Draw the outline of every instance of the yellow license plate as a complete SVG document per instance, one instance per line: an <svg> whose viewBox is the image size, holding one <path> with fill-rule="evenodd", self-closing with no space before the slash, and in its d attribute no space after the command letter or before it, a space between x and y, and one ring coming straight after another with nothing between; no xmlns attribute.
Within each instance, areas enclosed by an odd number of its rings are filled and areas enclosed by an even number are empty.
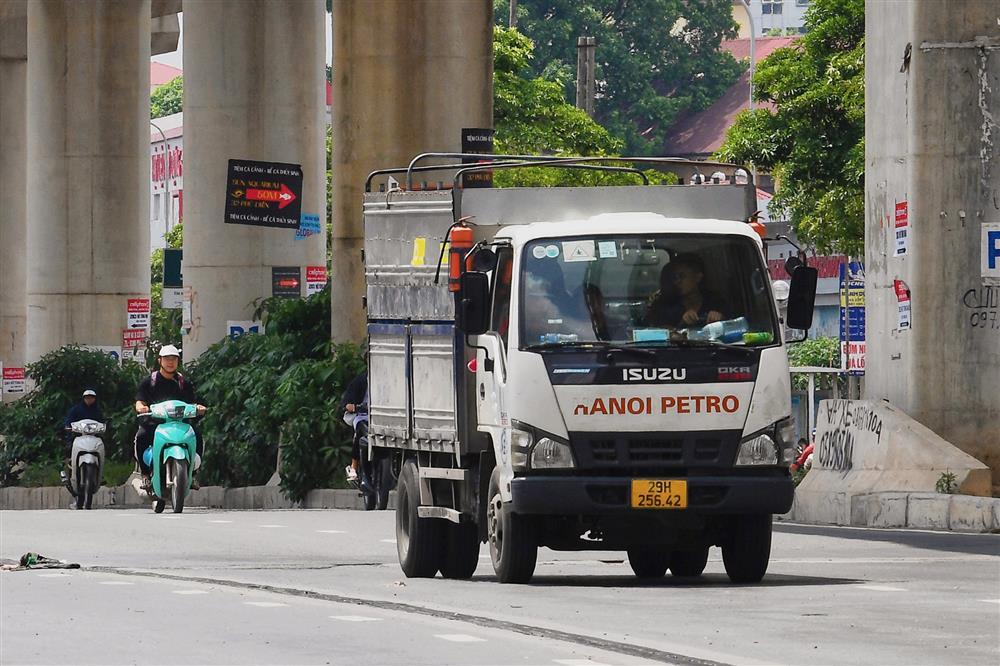
<svg viewBox="0 0 1000 666"><path fill-rule="evenodd" d="M687 507L687 480L637 479L633 479L631 483L631 507L641 509L682 509Z"/></svg>

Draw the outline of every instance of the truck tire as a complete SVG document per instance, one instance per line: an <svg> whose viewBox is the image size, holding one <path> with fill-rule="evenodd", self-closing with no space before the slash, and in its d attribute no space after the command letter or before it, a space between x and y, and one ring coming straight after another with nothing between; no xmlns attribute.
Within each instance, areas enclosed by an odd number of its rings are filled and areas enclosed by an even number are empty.
<svg viewBox="0 0 1000 666"><path fill-rule="evenodd" d="M669 564L669 568L673 576L690 577L696 577L701 575L706 567L709 547L705 546L694 550L675 550L670 555Z"/></svg>
<svg viewBox="0 0 1000 666"><path fill-rule="evenodd" d="M772 516L768 514L753 514L734 517L731 525L730 534L722 546L723 563L727 574L733 583L755 583L760 581L766 572L769 562L772 528Z"/></svg>
<svg viewBox="0 0 1000 666"><path fill-rule="evenodd" d="M440 571L444 578L455 579L468 579L472 577L479 563L480 543L478 527L474 522L453 523L449 522L445 525L447 545Z"/></svg>
<svg viewBox="0 0 1000 666"><path fill-rule="evenodd" d="M421 578L434 577L441 565L444 558L443 545L444 537L442 520L433 518L419 518L418 513L420 498L417 465L410 459L403 466L400 477L396 513L396 537L398 557L403 573L409 578Z"/></svg>
<svg viewBox="0 0 1000 666"><path fill-rule="evenodd" d="M495 468L490 480L488 493L489 503L487 507L487 533L491 559L496 575L501 583L527 583L532 578L537 558L537 544L533 523L530 518L515 513L510 509L510 505L502 502L499 487L499 470Z"/></svg>
<svg viewBox="0 0 1000 666"><path fill-rule="evenodd" d="M630 566L637 577L644 579L652 579L664 577L670 562L671 551L664 546L656 545L642 545L628 548L627 553Z"/></svg>

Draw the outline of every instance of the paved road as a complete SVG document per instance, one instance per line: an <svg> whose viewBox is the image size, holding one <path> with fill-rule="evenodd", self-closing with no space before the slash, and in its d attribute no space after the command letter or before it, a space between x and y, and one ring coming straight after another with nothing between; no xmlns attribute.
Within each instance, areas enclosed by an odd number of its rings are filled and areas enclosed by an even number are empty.
<svg viewBox="0 0 1000 666"><path fill-rule="evenodd" d="M778 525L769 574L760 585L730 586L714 548L704 577L693 581L668 577L651 585L634 579L622 553L557 553L543 549L532 585L498 585L483 547L480 567L472 581L404 580L396 562L392 514L339 511L228 512L190 510L181 516L156 515L143 510L0 512L0 558L15 559L28 550L81 563L83 570L60 572L21 571L0 573L0 663L184 663L557 664L888 664L1000 664L1000 536Z"/></svg>

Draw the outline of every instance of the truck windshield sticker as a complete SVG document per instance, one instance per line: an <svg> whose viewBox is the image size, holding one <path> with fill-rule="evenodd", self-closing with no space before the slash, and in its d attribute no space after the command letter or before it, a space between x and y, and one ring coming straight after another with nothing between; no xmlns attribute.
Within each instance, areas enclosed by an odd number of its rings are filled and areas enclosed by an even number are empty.
<svg viewBox="0 0 1000 666"><path fill-rule="evenodd" d="M557 245L553 244L548 244L550 245L545 246L545 256L549 258L555 258L559 256L559 249Z"/></svg>
<svg viewBox="0 0 1000 666"><path fill-rule="evenodd" d="M599 254L600 258L613 258L617 257L617 245L616 241L599 241L598 244Z"/></svg>
<svg viewBox="0 0 1000 666"><path fill-rule="evenodd" d="M594 239L588 239L584 240L562 241L564 257L564 262L588 262L597 260L595 244Z"/></svg>
<svg viewBox="0 0 1000 666"><path fill-rule="evenodd" d="M546 251L545 247L539 245L534 247L532 253L535 259L542 259L546 257Z"/></svg>

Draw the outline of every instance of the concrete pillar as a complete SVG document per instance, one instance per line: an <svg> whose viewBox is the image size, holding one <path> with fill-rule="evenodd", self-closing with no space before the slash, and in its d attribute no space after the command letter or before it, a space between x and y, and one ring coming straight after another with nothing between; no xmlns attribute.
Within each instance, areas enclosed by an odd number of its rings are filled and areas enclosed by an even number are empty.
<svg viewBox="0 0 1000 666"><path fill-rule="evenodd" d="M986 283L981 273L982 225L1000 221L1000 46L996 0L909 0L866 3L866 191L867 347L866 398L886 398L925 425L992 468L996 492L1000 474L1000 285ZM893 286L896 279L908 285L912 306L912 327L900 328L899 303ZM896 214L909 218L909 241L905 254L896 257Z"/></svg>
<svg viewBox="0 0 1000 666"><path fill-rule="evenodd" d="M149 296L149 240L148 215L150 0L34 0L28 3L27 175L28 205L27 262L30 267L27 280L27 361L37 360L42 354L69 343L119 345L127 320L126 299Z"/></svg>
<svg viewBox="0 0 1000 666"><path fill-rule="evenodd" d="M6 367L23 367L25 358L26 318L25 284L26 276L25 256L26 248L26 101L26 0L0 0L0 364Z"/></svg>
<svg viewBox="0 0 1000 666"><path fill-rule="evenodd" d="M332 336L335 341L360 340L365 336L364 278L361 254L363 235L361 210L364 179L375 168L404 166L418 153L430 151L460 152L462 127L492 127L492 0L382 1L333 0L333 177L331 278L333 306Z"/></svg>
<svg viewBox="0 0 1000 666"><path fill-rule="evenodd" d="M184 282L193 289L192 312L193 326L184 341L186 358L193 358L226 335L227 320L251 320L255 300L271 295L271 266L326 265L326 232L296 241L292 231L223 223L227 166L229 158L301 164L304 175L302 212L326 216L325 139L325 3L321 0L184 0L185 152Z"/></svg>

